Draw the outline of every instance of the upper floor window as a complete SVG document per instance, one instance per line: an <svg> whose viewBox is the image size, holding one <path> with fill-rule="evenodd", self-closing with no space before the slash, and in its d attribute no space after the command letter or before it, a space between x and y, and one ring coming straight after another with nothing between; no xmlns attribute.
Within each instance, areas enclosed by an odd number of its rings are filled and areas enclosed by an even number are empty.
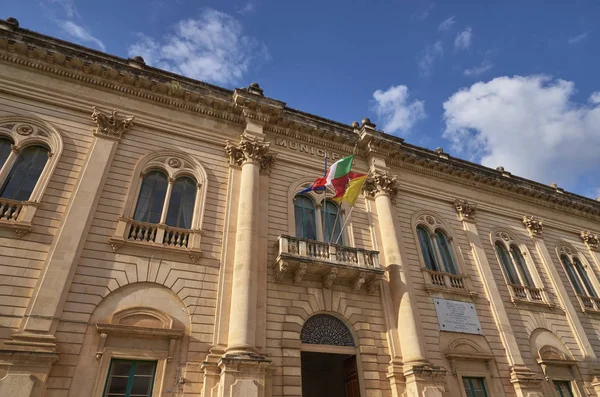
<svg viewBox="0 0 600 397"><path fill-rule="evenodd" d="M313 196L317 195L309 193L295 196L293 201L294 207L295 233L296 237L322 241L328 243L344 244L342 226L344 222L339 205L332 201L324 199L317 204Z"/></svg>
<svg viewBox="0 0 600 397"><path fill-rule="evenodd" d="M513 298L522 299L533 301L544 301L544 297L542 293L542 289L537 287L532 274L531 269L525 257L525 248L516 241L510 234L503 232L496 232L493 239L495 251Z"/></svg>
<svg viewBox="0 0 600 397"><path fill-rule="evenodd" d="M15 229L19 236L29 231L31 227L31 222L37 209L36 203L40 201L42 196L59 159L63 146L60 134L44 123L37 120L31 120L18 117L0 119L0 221L10 221L4 225Z"/></svg>
<svg viewBox="0 0 600 397"><path fill-rule="evenodd" d="M317 238L316 231L316 207L314 201L310 198L304 195L299 195L294 198L294 208L296 232L296 237L306 238L314 240Z"/></svg>
<svg viewBox="0 0 600 397"><path fill-rule="evenodd" d="M593 274L588 273L589 267L585 265L580 256L576 251L568 247L560 247L558 250L560 260L564 268L568 278L582 305L586 309L600 310L600 299L598 299L598 294L593 281Z"/></svg>
<svg viewBox="0 0 600 397"><path fill-rule="evenodd" d="M440 272L445 272L453 274L459 274L458 268L453 250L446 232L439 228L432 230L422 224L417 227L417 233L422 254L425 265L429 270Z"/></svg>
<svg viewBox="0 0 600 397"><path fill-rule="evenodd" d="M341 232L342 220L339 213L340 209L339 205L331 201L325 201L321 208L321 216L323 220L323 241L328 242L343 244L343 237Z"/></svg>

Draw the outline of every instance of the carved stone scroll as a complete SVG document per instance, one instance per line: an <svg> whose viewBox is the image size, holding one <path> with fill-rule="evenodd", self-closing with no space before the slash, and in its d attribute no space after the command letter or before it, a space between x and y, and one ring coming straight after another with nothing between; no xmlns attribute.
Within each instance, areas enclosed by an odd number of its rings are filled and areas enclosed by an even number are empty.
<svg viewBox="0 0 600 397"><path fill-rule="evenodd" d="M600 236L591 232L586 230L587 231L582 231L580 236L585 244L589 249L594 249L596 250L600 248Z"/></svg>
<svg viewBox="0 0 600 397"><path fill-rule="evenodd" d="M91 118L97 126L93 134L97 135L120 139L123 133L132 126L134 117L118 117L116 109L109 114L99 111L94 105Z"/></svg>
<svg viewBox="0 0 600 397"><path fill-rule="evenodd" d="M476 208L476 204L470 203L465 199L465 200L456 199L454 203L455 210L456 210L459 216L461 221L475 221Z"/></svg>
<svg viewBox="0 0 600 397"><path fill-rule="evenodd" d="M375 171L368 176L364 186L364 189L368 195L373 196L380 194L385 194L389 195L392 199L396 196L398 192L397 181L397 176L389 174L387 171L381 172Z"/></svg>
<svg viewBox="0 0 600 397"><path fill-rule="evenodd" d="M530 215L527 215L523 217L523 223L530 235L530 236L534 237L538 237L542 235L543 229L543 221Z"/></svg>
<svg viewBox="0 0 600 397"><path fill-rule="evenodd" d="M229 141L225 147L226 154L229 156L230 164L240 166L247 162L256 163L260 165L262 171L269 171L275 160L275 155L270 153L269 154L270 143L256 141L242 134L239 144L234 144Z"/></svg>

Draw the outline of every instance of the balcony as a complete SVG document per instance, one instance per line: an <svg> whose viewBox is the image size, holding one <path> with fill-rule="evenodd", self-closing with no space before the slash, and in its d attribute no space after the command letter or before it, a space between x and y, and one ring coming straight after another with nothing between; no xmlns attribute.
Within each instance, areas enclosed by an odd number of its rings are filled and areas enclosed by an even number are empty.
<svg viewBox="0 0 600 397"><path fill-rule="evenodd" d="M298 284L305 278L321 280L324 288L331 288L334 283L351 286L354 291L359 291L364 285L369 293L376 293L379 287L379 282L385 270L380 267L378 252L294 237L286 235L281 235L278 240L278 256L273 266L275 270L275 277L278 281L282 281L288 273L291 276L294 284Z"/></svg>
<svg viewBox="0 0 600 397"><path fill-rule="evenodd" d="M136 221L126 218L120 218L114 236L110 238L110 242L111 246L115 252L124 245L138 246L147 248L168 250L177 252L188 253L192 261L196 261L201 255L200 246L201 231L173 227L162 224L155 224Z"/></svg>
<svg viewBox="0 0 600 397"><path fill-rule="evenodd" d="M19 238L28 233L31 229L31 221L38 205L28 201L18 201L4 198L0 198L0 227L6 227L14 230Z"/></svg>
<svg viewBox="0 0 600 397"><path fill-rule="evenodd" d="M595 312L600 313L600 299L595 297L585 296L577 294L577 297L579 301L584 312Z"/></svg>

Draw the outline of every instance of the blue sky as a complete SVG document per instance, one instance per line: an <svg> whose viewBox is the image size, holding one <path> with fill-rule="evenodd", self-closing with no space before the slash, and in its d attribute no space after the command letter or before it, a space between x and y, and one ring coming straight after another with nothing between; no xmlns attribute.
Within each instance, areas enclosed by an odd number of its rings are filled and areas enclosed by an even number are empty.
<svg viewBox="0 0 600 397"><path fill-rule="evenodd" d="M600 4L597 0L557 1L528 0L495 2L475 1L269 1L265 0L169 1L0 0L4 15L18 18L22 27L75 42L123 57L142 55L147 63L229 88L246 86L253 81L259 82L266 95L287 102L291 107L346 123L369 117L384 131L405 138L408 142L430 148L443 147L449 154L493 167L501 165L511 173L547 183L556 182L561 188L594 198L600 195L600 83L597 76L600 69L599 36Z"/></svg>

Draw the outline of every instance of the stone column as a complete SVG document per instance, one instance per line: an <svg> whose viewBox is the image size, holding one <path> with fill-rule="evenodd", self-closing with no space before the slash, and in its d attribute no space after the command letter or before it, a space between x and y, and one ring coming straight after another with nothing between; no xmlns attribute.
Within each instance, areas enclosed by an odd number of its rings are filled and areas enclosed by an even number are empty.
<svg viewBox="0 0 600 397"><path fill-rule="evenodd" d="M55 342L54 335L85 240L118 143L122 135L132 124L133 118L119 118L114 110L110 115L93 109L92 120L98 125L94 132L94 137L70 200L46 258L40 278L31 298L23 319L18 330L0 351L0 356L10 355L9 361L13 362L13 374L23 360L34 363L33 367L23 366L23 374L17 370L16 375L26 375L12 379L14 390L20 390L15 396L41 396L43 385L51 364L55 359ZM27 377L27 367L31 371ZM0 395L4 387L0 385ZM34 382L31 377L39 379Z"/></svg>
<svg viewBox="0 0 600 397"><path fill-rule="evenodd" d="M388 275L396 324L399 336L402 361L403 374L399 374L391 368L389 376L393 386L403 387L409 395L421 395L427 389L430 396L441 396L444 391L444 380L445 370L430 365L427 359L423 341L420 336L418 315L412 295L409 272L403 262L400 237L396 229L396 216L392 200L397 195L397 177L390 174L386 171L382 171L373 168L365 186L368 195L374 197L381 238L381 246L385 259L385 264Z"/></svg>
<svg viewBox="0 0 600 397"><path fill-rule="evenodd" d="M518 397L542 397L540 378L525 365L505 307L498 286L495 281L492 269L485 252L482 241L478 232L475 221L476 206L464 200L456 200L454 205L462 223L473 254L480 278L483 284L502 343L505 350L508 363L511 368L511 379Z"/></svg>
<svg viewBox="0 0 600 397"><path fill-rule="evenodd" d="M267 382L267 371L270 361L259 355L256 349L257 295L257 281L259 249L259 230L258 226L260 189L259 173L272 165L275 156L269 153L269 144L265 142L261 126L249 121L247 128L238 144L227 143L226 150L233 165L241 166L240 189L238 205L231 298L228 338L226 351L219 363L221 370L219 396L236 396L259 397L265 395L265 386Z"/></svg>

